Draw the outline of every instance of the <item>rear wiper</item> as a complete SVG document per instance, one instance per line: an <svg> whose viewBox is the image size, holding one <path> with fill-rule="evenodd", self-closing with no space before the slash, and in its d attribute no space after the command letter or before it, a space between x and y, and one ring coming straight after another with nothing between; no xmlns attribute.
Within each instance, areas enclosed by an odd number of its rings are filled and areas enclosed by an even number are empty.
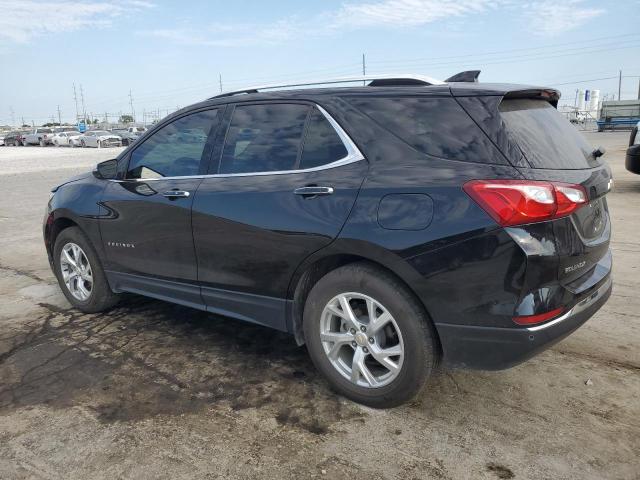
<svg viewBox="0 0 640 480"><path fill-rule="evenodd" d="M606 153L606 149L604 147L600 146L599 146L594 150L592 151L591 155L592 155L594 159L602 156Z"/></svg>

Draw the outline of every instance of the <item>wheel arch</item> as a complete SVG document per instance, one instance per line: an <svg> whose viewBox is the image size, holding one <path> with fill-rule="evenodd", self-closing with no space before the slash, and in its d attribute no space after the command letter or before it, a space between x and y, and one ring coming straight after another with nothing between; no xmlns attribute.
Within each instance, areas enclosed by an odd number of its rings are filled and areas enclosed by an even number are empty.
<svg viewBox="0 0 640 480"><path fill-rule="evenodd" d="M333 270L352 263L364 262L393 276L405 287L424 311L431 324L437 346L439 358L442 358L442 347L436 327L427 307L410 283L414 275L406 270L411 268L405 264L406 269L398 265L399 261L391 262L386 257L376 258L353 252L343 253L332 253L319 257L308 259L296 272L290 286L288 298L291 302L288 318L288 328L293 335L298 345L303 345L305 341L302 325L304 307L309 293L315 284L323 277Z"/></svg>

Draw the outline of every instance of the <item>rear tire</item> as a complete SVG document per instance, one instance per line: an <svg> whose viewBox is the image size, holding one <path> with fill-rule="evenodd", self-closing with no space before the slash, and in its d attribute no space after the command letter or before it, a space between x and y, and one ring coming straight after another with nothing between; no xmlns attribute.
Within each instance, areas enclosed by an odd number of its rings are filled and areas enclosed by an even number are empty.
<svg viewBox="0 0 640 480"><path fill-rule="evenodd" d="M93 246L90 241L78 227L71 227L64 230L57 236L53 251L54 271L61 289L68 301L76 308L85 313L94 313L104 311L114 306L120 298L111 291L101 264ZM72 253L68 256L64 256L63 249L73 252L78 247L77 254ZM82 282L82 288L77 286ZM70 266L76 264L77 268Z"/></svg>
<svg viewBox="0 0 640 480"><path fill-rule="evenodd" d="M46 143L44 139L40 139L39 142L40 147L45 147L46 145Z"/></svg>
<svg viewBox="0 0 640 480"><path fill-rule="evenodd" d="M376 408L386 408L399 405L411 399L421 391L436 364L438 353L435 333L425 311L415 298L397 278L383 270L363 261L341 267L329 273L319 280L309 294L304 307L303 326L307 348L313 362L337 392L354 401ZM342 307L345 300L354 314L355 322L350 320Z"/></svg>
<svg viewBox="0 0 640 480"><path fill-rule="evenodd" d="M82 148L86 148L86 145L84 140L81 141L81 146Z"/></svg>

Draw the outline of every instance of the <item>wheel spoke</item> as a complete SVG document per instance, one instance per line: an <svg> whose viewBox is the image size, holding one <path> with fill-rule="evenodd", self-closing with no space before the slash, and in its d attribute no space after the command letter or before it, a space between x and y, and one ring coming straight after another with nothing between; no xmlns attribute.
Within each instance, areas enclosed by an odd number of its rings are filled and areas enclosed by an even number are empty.
<svg viewBox="0 0 640 480"><path fill-rule="evenodd" d="M343 346L349 344L353 340L353 336L345 333L328 332L321 334L321 341L331 343L333 344L327 353L327 354L331 360L337 360L339 353Z"/></svg>
<svg viewBox="0 0 640 480"><path fill-rule="evenodd" d="M90 291L86 289L85 285L84 284L84 280L80 278L77 278L77 282L76 284L79 292L83 298L84 299L88 298L90 294Z"/></svg>
<svg viewBox="0 0 640 480"><path fill-rule="evenodd" d="M375 334L385 325L392 320L391 315L385 310L380 316L376 317L370 317L370 321L369 328L371 334Z"/></svg>
<svg viewBox="0 0 640 480"><path fill-rule="evenodd" d="M386 349L382 349L377 346L372 345L370 349L370 353L376 361L393 373L395 373L398 371L399 367L398 363L394 362L390 357L394 357L402 355L402 350L399 344L392 347Z"/></svg>
<svg viewBox="0 0 640 480"><path fill-rule="evenodd" d="M358 348L354 353L351 376L351 381L357 384L361 376L370 386L374 386L378 383L375 378L371 373L365 364L365 359L366 355L362 349Z"/></svg>
<svg viewBox="0 0 640 480"><path fill-rule="evenodd" d="M75 259L71 257L68 250L66 249L63 250L64 259L67 263L73 267L77 267L77 265Z"/></svg>
<svg viewBox="0 0 640 480"><path fill-rule="evenodd" d="M343 318L353 327L357 329L359 328L360 322L356 318L350 306L349 301L345 295L341 295L339 298L340 305L343 312L342 318Z"/></svg>

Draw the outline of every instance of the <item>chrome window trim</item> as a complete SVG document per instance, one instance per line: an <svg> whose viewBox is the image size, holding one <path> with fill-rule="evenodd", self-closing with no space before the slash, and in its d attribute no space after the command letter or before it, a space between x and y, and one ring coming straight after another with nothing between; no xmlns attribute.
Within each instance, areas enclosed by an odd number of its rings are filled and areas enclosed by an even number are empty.
<svg viewBox="0 0 640 480"><path fill-rule="evenodd" d="M314 172L335 168L366 159L355 144L348 135L329 113L319 105L314 104L329 122L340 138L347 151L347 155L339 160L320 166L303 169L299 169L275 171L217 174L208 174L188 176L182 176L151 178L129 179L119 180L113 179L109 180L117 183L134 181L139 182L149 182L163 180L198 179L211 178L241 177L292 174Z"/></svg>

